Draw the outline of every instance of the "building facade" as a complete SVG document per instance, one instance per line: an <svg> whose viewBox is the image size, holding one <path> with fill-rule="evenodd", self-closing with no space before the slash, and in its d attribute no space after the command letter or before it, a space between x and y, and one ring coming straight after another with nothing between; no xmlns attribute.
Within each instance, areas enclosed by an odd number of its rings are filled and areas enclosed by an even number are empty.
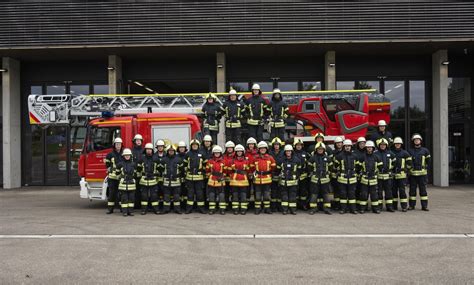
<svg viewBox="0 0 474 285"><path fill-rule="evenodd" d="M321 90L375 88L390 98L392 103L390 130L408 142L411 133L420 133L433 156L433 185L447 186L451 183L472 183L474 179L470 166L474 132L471 103L473 96L472 83L474 79L474 3L458 1L425 1L421 2L361 1L327 2L299 1L280 2L262 1L246 2L228 1L206 2L79 2L47 3L26 1L1 3L0 13L3 17L0 27L0 55L2 59L2 148L0 152L3 164L0 175L4 188L14 188L26 185L78 185L77 164L85 134L85 127L55 126L44 128L29 125L26 97L30 94L126 94L228 91L230 87L246 92L252 83L259 83L266 92L278 87L283 90Z"/></svg>

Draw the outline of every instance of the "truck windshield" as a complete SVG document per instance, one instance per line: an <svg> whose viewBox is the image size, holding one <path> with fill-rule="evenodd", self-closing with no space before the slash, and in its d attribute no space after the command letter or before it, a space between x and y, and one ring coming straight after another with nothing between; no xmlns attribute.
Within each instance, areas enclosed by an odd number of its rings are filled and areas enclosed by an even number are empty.
<svg viewBox="0 0 474 285"><path fill-rule="evenodd" d="M329 119L333 121L335 121L335 114L341 111L348 110L354 110L355 108L353 105L346 100L342 98L338 99L324 99L323 102L323 106Z"/></svg>
<svg viewBox="0 0 474 285"><path fill-rule="evenodd" d="M113 147L113 142L115 138L120 137L121 132L120 127L116 126L107 127L97 126L90 126L88 130L88 144L86 148L87 152L91 152L109 149Z"/></svg>

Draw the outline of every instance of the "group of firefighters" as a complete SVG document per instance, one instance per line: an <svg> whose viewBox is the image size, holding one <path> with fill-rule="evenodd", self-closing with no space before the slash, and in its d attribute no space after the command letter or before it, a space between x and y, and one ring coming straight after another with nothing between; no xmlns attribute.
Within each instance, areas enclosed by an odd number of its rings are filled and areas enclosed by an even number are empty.
<svg viewBox="0 0 474 285"><path fill-rule="evenodd" d="M379 121L377 130L368 141L361 136L355 144L350 140L337 137L332 148L325 144L323 133L316 134L314 148L307 153L302 139L294 138L284 141L285 120L288 116L288 109L279 90L275 88L269 105L262 97L260 88L256 83L252 88L252 96L241 103L235 90L231 90L227 101L221 106L212 95L208 96L203 108L203 129L206 134L201 142L195 139L189 141L189 148L183 140L176 145L158 139L155 145L148 143L143 147L143 137L138 134L133 138L134 147L122 149L122 141L119 137L114 140L114 149L105 159L108 172L108 214L112 213L119 202L123 216L132 216L135 202L139 200L141 205L141 214L145 215L150 209L156 214L165 214L171 211L181 214L183 209L187 215L195 210L211 214L218 212L224 216L229 206L235 215L240 214L245 215L249 208L249 201L253 200L255 214L277 212L296 214L298 207L312 215L319 211L330 214L332 209L341 213L364 213L369 210L379 214L384 204L387 212L394 212L399 206L403 212L415 209L418 188L422 209L428 212L428 197L426 187L430 158L430 152L422 146L422 137L415 133L411 139L411 147L407 150L403 149L403 140L399 137L393 139L385 121ZM226 144L224 148L213 144L217 138L219 122L223 115L225 119ZM263 140L263 121L269 122L272 131L270 145ZM244 147L241 143L241 129L244 113L249 135ZM408 197L404 188L408 181L409 187ZM330 200L330 191L334 198Z"/></svg>

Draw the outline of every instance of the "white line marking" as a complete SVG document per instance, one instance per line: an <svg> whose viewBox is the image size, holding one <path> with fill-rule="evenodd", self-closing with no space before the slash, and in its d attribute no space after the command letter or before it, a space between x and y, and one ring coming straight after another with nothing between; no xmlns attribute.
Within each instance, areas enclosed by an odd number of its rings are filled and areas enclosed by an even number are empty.
<svg viewBox="0 0 474 285"><path fill-rule="evenodd" d="M336 238L347 239L374 238L426 238L430 239L435 238L474 238L474 234L240 234L226 234L194 235L175 234L171 235L90 235L53 235L0 235L0 239L328 239L326 238L332 239Z"/></svg>

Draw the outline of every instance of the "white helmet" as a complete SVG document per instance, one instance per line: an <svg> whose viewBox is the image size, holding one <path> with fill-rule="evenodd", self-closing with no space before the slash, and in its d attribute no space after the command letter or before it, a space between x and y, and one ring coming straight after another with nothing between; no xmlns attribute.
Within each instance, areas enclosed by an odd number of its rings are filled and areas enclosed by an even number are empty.
<svg viewBox="0 0 474 285"><path fill-rule="evenodd" d="M414 141L412 140L418 139L422 140L422 139L421 135L417 134L415 134L413 135L411 140Z"/></svg>
<svg viewBox="0 0 474 285"><path fill-rule="evenodd" d="M396 137L393 142L395 144L403 144L403 141L401 137Z"/></svg>
<svg viewBox="0 0 474 285"><path fill-rule="evenodd" d="M286 146L285 144L284 151L293 151L293 146L289 144L287 144Z"/></svg>
<svg viewBox="0 0 474 285"><path fill-rule="evenodd" d="M237 91L233 89L231 89L228 94L231 95L237 95Z"/></svg>
<svg viewBox="0 0 474 285"><path fill-rule="evenodd" d="M129 148L125 148L122 154L122 156L128 155L132 155L132 153L130 149Z"/></svg>
<svg viewBox="0 0 474 285"><path fill-rule="evenodd" d="M378 122L378 126L387 126L387 124L385 120L379 120Z"/></svg>
<svg viewBox="0 0 474 285"><path fill-rule="evenodd" d="M203 143L204 141L208 141L212 142L212 137L209 135L205 135L203 139Z"/></svg>
<svg viewBox="0 0 474 285"><path fill-rule="evenodd" d="M245 149L243 145L239 144L235 146L235 151L238 152L238 151L245 152Z"/></svg>
<svg viewBox="0 0 474 285"><path fill-rule="evenodd" d="M225 148L235 148L235 143L231 141L227 141L225 144Z"/></svg>
<svg viewBox="0 0 474 285"><path fill-rule="evenodd" d="M143 139L142 135L138 134L136 134L133 139L133 141L138 140L143 140Z"/></svg>
<svg viewBox="0 0 474 285"><path fill-rule="evenodd" d="M346 146L352 146L352 141L349 139L347 139L343 141L343 145Z"/></svg>
<svg viewBox="0 0 474 285"><path fill-rule="evenodd" d="M366 148L369 147L375 148L375 145L373 141L369 140L366 142L365 148L366 146Z"/></svg>
<svg viewBox="0 0 474 285"><path fill-rule="evenodd" d="M253 84L252 89L253 90L260 90L260 85L258 84Z"/></svg>
<svg viewBox="0 0 474 285"><path fill-rule="evenodd" d="M343 138L339 136L335 138L334 143L342 143L343 142Z"/></svg>
<svg viewBox="0 0 474 285"><path fill-rule="evenodd" d="M367 142L366 141L365 137L360 137L357 139L357 143L363 142Z"/></svg>
<svg viewBox="0 0 474 285"><path fill-rule="evenodd" d="M223 151L221 147L217 145L212 148L212 153L222 153Z"/></svg>
<svg viewBox="0 0 474 285"><path fill-rule="evenodd" d="M178 147L187 147L186 143L183 141L179 141L178 143Z"/></svg>
<svg viewBox="0 0 474 285"><path fill-rule="evenodd" d="M257 142L255 138L252 137L248 138L248 139L246 143L247 145L250 144L257 144Z"/></svg>
<svg viewBox="0 0 474 285"><path fill-rule="evenodd" d="M257 148L268 148L268 144L264 141L260 141L257 146Z"/></svg>
<svg viewBox="0 0 474 285"><path fill-rule="evenodd" d="M279 88L275 88L273 91L273 94L278 93L282 94L281 93L281 90Z"/></svg>
<svg viewBox="0 0 474 285"><path fill-rule="evenodd" d="M156 143L157 148L159 146L165 146L165 142L162 140L157 140Z"/></svg>
<svg viewBox="0 0 474 285"><path fill-rule="evenodd" d="M116 137L118 138L115 138L113 143L115 144L116 143L123 143L122 139L120 137Z"/></svg>
<svg viewBox="0 0 474 285"><path fill-rule="evenodd" d="M154 148L152 143L148 143L145 145L145 149L152 149L153 151Z"/></svg>

